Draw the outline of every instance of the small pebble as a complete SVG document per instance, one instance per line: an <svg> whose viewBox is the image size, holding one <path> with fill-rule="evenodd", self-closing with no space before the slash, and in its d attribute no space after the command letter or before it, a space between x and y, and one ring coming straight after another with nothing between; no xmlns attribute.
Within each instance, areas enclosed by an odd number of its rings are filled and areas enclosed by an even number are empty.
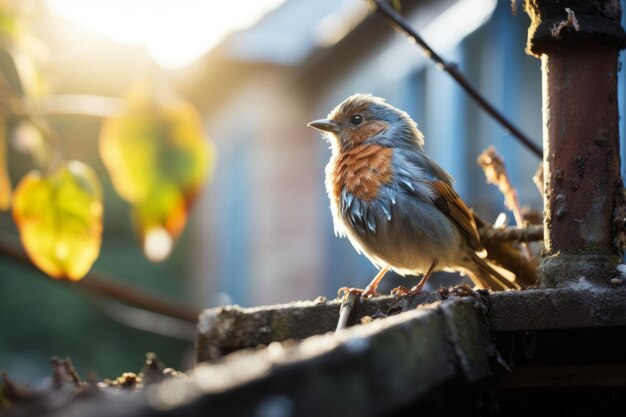
<svg viewBox="0 0 626 417"><path fill-rule="evenodd" d="M323 296L317 296L319 297L315 298L313 302L317 304L321 304L326 302L328 301L327 297Z"/></svg>

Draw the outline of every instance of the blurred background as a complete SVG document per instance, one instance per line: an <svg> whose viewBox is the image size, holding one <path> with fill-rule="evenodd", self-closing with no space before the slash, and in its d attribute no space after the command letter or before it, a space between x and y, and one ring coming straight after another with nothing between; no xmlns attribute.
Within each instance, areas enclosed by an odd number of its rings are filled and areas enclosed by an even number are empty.
<svg viewBox="0 0 626 417"><path fill-rule="evenodd" d="M425 135L427 152L456 178L456 190L481 216L492 222L503 209L503 197L494 186L486 184L475 157L492 143L503 157L523 205L541 209L541 198L531 179L540 161L472 103L456 85L380 17L372 14L365 0L239 0L216 2L193 0L1 0L2 10L18 14L27 40L13 57L22 77L43 85L35 95L39 99L85 95L118 99L139 81L192 102L200 112L206 137L215 145L216 157L209 182L201 190L186 227L167 259L157 264L146 259L130 221L128 204L117 195L97 150L102 118L72 110L42 114L59 138L64 158L85 161L96 170L104 189L104 230L101 253L93 268L118 281L197 309L231 304L257 306L325 296L333 298L339 286L365 286L376 269L344 239L335 238L324 185L324 167L331 153L319 133L306 127L307 122L325 116L339 101L356 92L372 93L409 112ZM91 372L110 379L125 371L138 371L145 352L155 351L167 365L185 369L192 363L193 327L125 309L0 256L0 368L19 381L42 382L49 373L48 358L53 355L70 356L81 373ZM540 61L524 53L528 20L519 2L488 0L404 0L401 10L421 35L446 59L457 63L476 88L538 144L542 142ZM13 184L33 167L30 158L9 145L8 168ZM17 244L17 233L10 211L0 213L1 238ZM622 115L626 98L622 70L619 101ZM386 278L383 292L402 282ZM4 59L0 66L5 73L8 67Z"/></svg>

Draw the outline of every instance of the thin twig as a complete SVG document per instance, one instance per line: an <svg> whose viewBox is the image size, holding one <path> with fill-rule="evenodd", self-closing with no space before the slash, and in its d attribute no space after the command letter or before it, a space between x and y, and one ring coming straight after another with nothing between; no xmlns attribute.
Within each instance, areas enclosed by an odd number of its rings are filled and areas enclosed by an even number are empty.
<svg viewBox="0 0 626 417"><path fill-rule="evenodd" d="M477 163L483 170L488 183L496 185L504 197L504 202L506 207L513 212L517 227L521 228L525 226L525 221L519 201L517 191L511 182L505 166L503 158L499 155L493 146L490 146L480 154L477 159ZM526 258L531 259L532 255L528 246L524 244L523 247Z"/></svg>
<svg viewBox="0 0 626 417"><path fill-rule="evenodd" d="M109 297L126 304L157 313L192 323L196 323L201 310L177 304L153 294L148 294L144 290L114 281L101 272L91 270L82 280L75 283L82 289L98 296L102 296Z"/></svg>
<svg viewBox="0 0 626 417"><path fill-rule="evenodd" d="M162 336L188 342L192 342L196 340L196 323L192 323L175 318L131 306L110 299L104 300L94 298L93 304L97 309L110 318L119 323L132 328L141 330Z"/></svg>
<svg viewBox="0 0 626 417"><path fill-rule="evenodd" d="M431 59L437 64L437 68L449 74L469 95L473 99L478 103L480 107L495 119L507 130L533 153L540 158L542 158L542 150L538 145L515 126L477 91L459 70L456 65L447 62L428 45L410 25L408 21L401 16L393 7L384 0L371 0L375 3L377 12L393 22L393 24L402 30L422 48L426 56Z"/></svg>
<svg viewBox="0 0 626 417"><path fill-rule="evenodd" d="M75 286L96 296L111 298L122 303L192 323L196 323L201 310L190 307L179 305L155 295L147 293L143 290L120 283L100 272L92 270L81 280L76 282L62 281L55 281ZM51 280L32 263L25 252L16 244L9 243L8 239L0 238L0 255L27 266L41 273L46 279Z"/></svg>
<svg viewBox="0 0 626 417"><path fill-rule="evenodd" d="M347 292L349 293L344 297L341 305L338 323L336 329L336 333L343 329L346 329L348 321L356 300L359 296L356 294L351 292Z"/></svg>
<svg viewBox="0 0 626 417"><path fill-rule="evenodd" d="M507 173L503 158L497 152L493 146L490 146L477 157L477 164L483 169L487 182L497 186L504 197L504 201L507 208L513 212L516 222L517 227L524 227L524 219L516 190L513 186Z"/></svg>
<svg viewBox="0 0 626 417"><path fill-rule="evenodd" d="M544 236L544 229L543 225L532 225L524 228L504 228L500 229L494 228L489 230L488 235L491 239L504 242L534 242L543 240Z"/></svg>

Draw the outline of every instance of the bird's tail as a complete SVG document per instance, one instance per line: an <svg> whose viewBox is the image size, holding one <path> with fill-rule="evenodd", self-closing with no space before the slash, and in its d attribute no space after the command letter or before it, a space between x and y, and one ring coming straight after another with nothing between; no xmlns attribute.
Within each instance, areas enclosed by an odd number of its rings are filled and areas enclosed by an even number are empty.
<svg viewBox="0 0 626 417"><path fill-rule="evenodd" d="M469 277L477 288L481 288L494 290L494 291L510 289L519 289L522 287L515 282L515 274L507 270L497 266L482 258L473 251L468 251L471 259L466 268Z"/></svg>

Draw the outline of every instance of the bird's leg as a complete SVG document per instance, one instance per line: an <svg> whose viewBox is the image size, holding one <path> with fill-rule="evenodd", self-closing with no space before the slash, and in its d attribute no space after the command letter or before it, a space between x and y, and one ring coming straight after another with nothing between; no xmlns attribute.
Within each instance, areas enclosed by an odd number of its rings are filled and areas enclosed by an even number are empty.
<svg viewBox="0 0 626 417"><path fill-rule="evenodd" d="M435 259L433 262L426 273L417 285L411 288L409 292L410 295L416 294L421 292L428 279L429 279L437 263Z"/></svg>
<svg viewBox="0 0 626 417"><path fill-rule="evenodd" d="M406 295L413 295L421 293L423 288L427 281L430 277L437 263L435 259L418 284L409 290L401 286L393 289L391 293L395 296Z"/></svg>
<svg viewBox="0 0 626 417"><path fill-rule="evenodd" d="M345 296L351 293L356 294L364 298L367 298L380 295L376 290L378 285L386 273L390 269L385 266L380 269L380 270L370 283L369 283L365 289L343 287L338 290L338 295L341 296Z"/></svg>
<svg viewBox="0 0 626 417"><path fill-rule="evenodd" d="M364 291L361 295L363 297L368 297L378 295L376 290L380 282L389 269L386 265L380 269L380 270L370 283L367 286Z"/></svg>

